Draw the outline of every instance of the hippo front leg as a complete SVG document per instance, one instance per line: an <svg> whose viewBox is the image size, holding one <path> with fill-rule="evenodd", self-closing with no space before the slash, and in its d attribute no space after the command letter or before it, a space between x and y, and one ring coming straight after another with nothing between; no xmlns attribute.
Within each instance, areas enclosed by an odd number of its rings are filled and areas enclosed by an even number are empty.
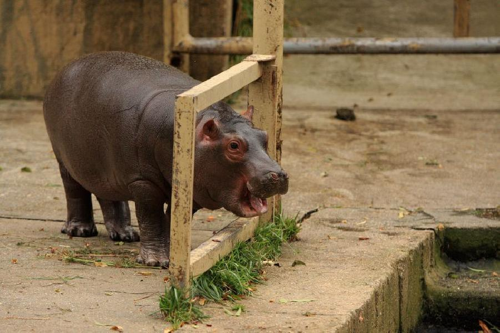
<svg viewBox="0 0 500 333"><path fill-rule="evenodd" d="M166 200L166 196L157 186L150 182L146 181L137 181L128 186L134 198L136 206L136 214L139 225L141 243L139 256L137 258L138 263L150 266L157 266L168 267L169 261L170 235L170 214L162 212Z"/></svg>

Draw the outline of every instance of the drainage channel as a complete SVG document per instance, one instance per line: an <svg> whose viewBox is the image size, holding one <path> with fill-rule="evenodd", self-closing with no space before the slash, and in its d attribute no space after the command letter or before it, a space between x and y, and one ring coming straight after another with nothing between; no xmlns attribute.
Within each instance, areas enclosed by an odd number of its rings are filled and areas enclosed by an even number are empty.
<svg viewBox="0 0 500 333"><path fill-rule="evenodd" d="M416 332L476 332L487 327L493 332L500 332L500 275L500 228L455 228L437 228L435 246L435 264L425 275L425 297L422 321Z"/></svg>

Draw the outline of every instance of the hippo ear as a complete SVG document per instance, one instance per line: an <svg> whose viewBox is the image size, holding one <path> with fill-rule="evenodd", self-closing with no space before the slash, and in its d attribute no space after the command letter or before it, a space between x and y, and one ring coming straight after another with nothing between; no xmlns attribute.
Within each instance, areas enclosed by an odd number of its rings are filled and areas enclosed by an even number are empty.
<svg viewBox="0 0 500 333"><path fill-rule="evenodd" d="M241 113L241 117L242 116L252 122L253 120L254 107L251 105L249 105L247 110L245 112Z"/></svg>
<svg viewBox="0 0 500 333"><path fill-rule="evenodd" d="M219 135L219 128L215 120L213 118L208 120L204 123L202 130L203 138L202 137L203 140L212 141L217 139Z"/></svg>

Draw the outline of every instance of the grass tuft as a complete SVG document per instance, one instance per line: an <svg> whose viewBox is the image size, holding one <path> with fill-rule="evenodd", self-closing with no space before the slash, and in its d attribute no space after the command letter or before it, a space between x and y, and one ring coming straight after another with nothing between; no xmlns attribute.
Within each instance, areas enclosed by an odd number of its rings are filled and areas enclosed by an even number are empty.
<svg viewBox="0 0 500 333"><path fill-rule="evenodd" d="M175 287L171 287L165 290L165 294L160 297L160 311L164 316L166 321L170 322L172 324L172 328L175 330L182 326L182 324L190 322L200 321L207 317L195 303L192 297L185 297L185 291Z"/></svg>
<svg viewBox="0 0 500 333"><path fill-rule="evenodd" d="M214 302L220 302L226 300L235 301L251 294L254 289L254 285L262 283L263 279L263 261L275 260L281 255L283 243L297 240L297 234L300 230L300 225L297 221L297 217L289 218L280 214L274 218L273 222L259 226L256 230L253 238L246 242L241 242L237 244L230 254L220 260L209 270L193 281L190 297L181 299L183 294L173 287L165 291L165 295L161 296L160 303L160 308L167 321L171 322L174 327L178 327L184 323L202 320L203 316L200 309L193 304L198 300L203 299ZM230 315L239 316L245 309L240 305L236 305L231 310L236 313Z"/></svg>
<svg viewBox="0 0 500 333"><path fill-rule="evenodd" d="M216 263L212 268L193 281L193 286L195 295L203 297L210 301L217 302L224 300L236 300L243 296L250 295L253 290L252 285L258 284L262 282L262 266L264 261L274 260L278 258L281 253L282 244L291 241L296 240L296 235L300 231L300 227L297 223L295 218L287 218L281 214L276 216L273 222L258 227L255 232L253 239L247 242L239 242L230 254Z"/></svg>

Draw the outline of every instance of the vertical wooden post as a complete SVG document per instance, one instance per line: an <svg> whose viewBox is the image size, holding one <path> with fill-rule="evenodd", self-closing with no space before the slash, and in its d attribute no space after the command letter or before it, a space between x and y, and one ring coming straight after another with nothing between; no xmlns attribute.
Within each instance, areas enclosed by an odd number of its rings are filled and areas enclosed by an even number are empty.
<svg viewBox="0 0 500 333"><path fill-rule="evenodd" d="M175 109L174 144L173 159L173 170L171 208L171 233L170 256L170 264L169 271L172 278L172 283L177 286L183 288L188 288L190 283L191 222L192 216L193 188L194 161L195 125L196 115L192 98L179 97L176 102Z"/></svg>
<svg viewBox="0 0 500 333"><path fill-rule="evenodd" d="M170 65L172 55L173 37L173 25L172 4L172 0L163 0L163 62Z"/></svg>
<svg viewBox="0 0 500 333"><path fill-rule="evenodd" d="M470 0L454 0L454 37L469 37L470 33Z"/></svg>
<svg viewBox="0 0 500 333"><path fill-rule="evenodd" d="M282 81L283 49L284 0L254 0L253 31L253 53L257 54L276 55L275 62L264 65L263 71L263 75L259 80L249 85L249 95L248 104L254 106L254 125L268 132L269 140L268 151L271 157L276 159L279 163L281 160L281 130ZM262 215L260 221L267 222L271 220L276 209L280 204L280 200L278 196L268 201L269 209L268 213Z"/></svg>
<svg viewBox="0 0 500 333"><path fill-rule="evenodd" d="M190 34L194 37L230 37L232 30L233 0L190 0L190 5L189 9L190 17ZM228 68L229 55L216 55L190 54L190 75L197 80L204 81L220 73Z"/></svg>
<svg viewBox="0 0 500 333"><path fill-rule="evenodd" d="M172 0L173 2L172 6L173 20L173 45L176 46L182 43L190 43L191 38L189 31L189 0ZM189 54L182 53L175 56L180 59L179 68L184 72L189 74Z"/></svg>

